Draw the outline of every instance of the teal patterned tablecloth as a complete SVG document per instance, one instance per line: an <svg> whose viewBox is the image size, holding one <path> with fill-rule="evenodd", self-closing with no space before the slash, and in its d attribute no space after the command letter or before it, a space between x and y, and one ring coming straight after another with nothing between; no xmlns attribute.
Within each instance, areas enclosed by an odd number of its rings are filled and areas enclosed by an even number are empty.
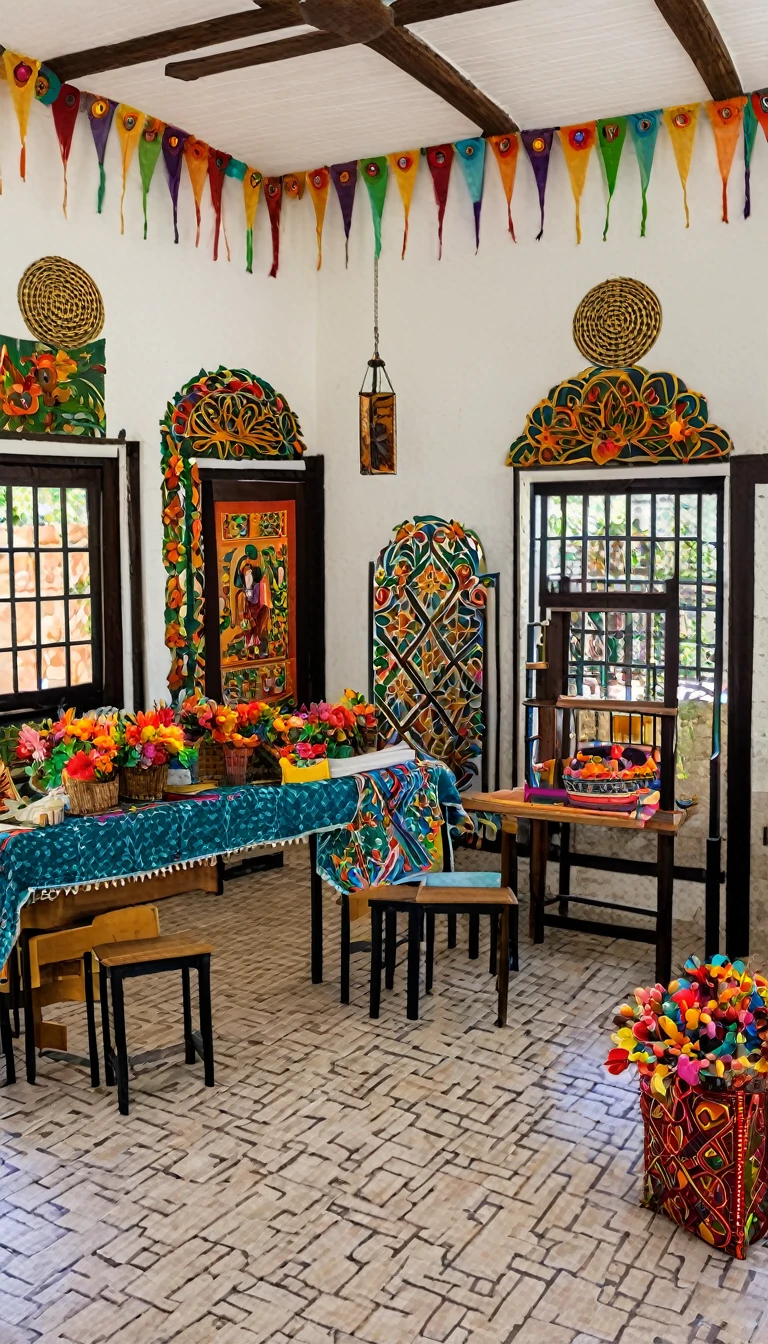
<svg viewBox="0 0 768 1344"><path fill-rule="evenodd" d="M258 844L296 840L314 833L335 832L322 838L317 870L341 889L352 890L384 880L405 880L405 876L381 875L376 845L370 858L372 833L385 827L391 869L394 849L404 848L409 876L434 866L431 849L420 844L426 806L433 810L437 802L453 808L450 821L464 815L451 771L433 764L416 764L368 774L300 785L248 786L218 790L190 799L150 805L95 817L69 817L59 826L9 833L0 842L0 969L4 964L16 937L20 909L32 893L155 873L194 861L232 853ZM350 844L369 853L367 881L346 868ZM396 795L402 805L382 810L382 797Z"/></svg>

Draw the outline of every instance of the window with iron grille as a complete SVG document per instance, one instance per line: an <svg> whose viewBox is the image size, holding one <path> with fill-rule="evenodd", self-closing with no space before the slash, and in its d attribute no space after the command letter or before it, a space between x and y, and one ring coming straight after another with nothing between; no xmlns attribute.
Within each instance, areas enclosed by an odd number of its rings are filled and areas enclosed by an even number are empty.
<svg viewBox="0 0 768 1344"><path fill-rule="evenodd" d="M531 570L531 601L533 607L537 593L566 577L578 591L647 591L677 577L680 585L680 698L711 699L714 693L722 595L723 499L721 479L706 483L692 482L653 484L619 482L596 491L595 486L570 483L565 488L554 483L534 487ZM657 613L602 613L597 602L595 612L572 613L569 670L569 693L611 698L658 699L664 694L663 617Z"/></svg>
<svg viewBox="0 0 768 1344"><path fill-rule="evenodd" d="M110 678L105 676L104 635L105 596L114 649L120 646L120 586L112 583L108 594L102 580L103 477L100 468L27 465L8 457L0 461L0 711L54 710L61 700L82 709L102 705Z"/></svg>

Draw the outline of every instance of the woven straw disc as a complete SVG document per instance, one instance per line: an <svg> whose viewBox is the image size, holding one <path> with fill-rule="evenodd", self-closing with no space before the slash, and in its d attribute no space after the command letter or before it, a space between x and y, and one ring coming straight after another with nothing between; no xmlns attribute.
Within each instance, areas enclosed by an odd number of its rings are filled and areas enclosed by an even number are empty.
<svg viewBox="0 0 768 1344"><path fill-rule="evenodd" d="M17 297L22 316L28 328L35 338L45 343L72 350L96 338L104 325L104 307L102 297L94 281L82 268L61 257L47 256L28 266L19 283Z"/></svg>
<svg viewBox="0 0 768 1344"><path fill-rule="evenodd" d="M622 366L634 364L645 355L655 342L661 329L662 313L660 301L651 289L630 277L607 280L590 290L579 304L573 321L573 339L580 352L593 364L603 366Z"/></svg>

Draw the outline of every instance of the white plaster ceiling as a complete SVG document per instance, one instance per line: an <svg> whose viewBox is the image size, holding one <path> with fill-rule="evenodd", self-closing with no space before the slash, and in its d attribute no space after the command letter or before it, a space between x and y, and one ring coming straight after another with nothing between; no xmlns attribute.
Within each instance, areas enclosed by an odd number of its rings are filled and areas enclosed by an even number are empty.
<svg viewBox="0 0 768 1344"><path fill-rule="evenodd" d="M357 46L183 83L164 76L166 59L82 78L79 86L137 106L271 173L453 139L479 129L436 96L370 50ZM513 0L506 4L416 25L414 30L460 68L525 127L565 124L573 120L657 108L676 101L704 100L709 96L701 77L665 23L653 0ZM0 0L0 42L12 49L44 58L252 8L252 0L133 0L128 7L97 0L73 0L52 7L41 25L38 6L26 0ZM711 8L747 89L768 85L768 0L709 0ZM206 48L199 55L285 38L308 29L292 29Z"/></svg>

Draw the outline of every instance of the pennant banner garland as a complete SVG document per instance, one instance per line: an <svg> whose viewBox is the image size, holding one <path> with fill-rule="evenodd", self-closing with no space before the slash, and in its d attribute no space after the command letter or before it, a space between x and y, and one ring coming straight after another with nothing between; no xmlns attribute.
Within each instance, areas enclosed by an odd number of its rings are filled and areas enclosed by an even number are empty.
<svg viewBox="0 0 768 1344"><path fill-rule="evenodd" d="M348 267L349 255L349 238L357 181L357 160L330 166L330 173L337 195L342 215L345 237L345 263Z"/></svg>
<svg viewBox="0 0 768 1344"><path fill-rule="evenodd" d="M744 107L747 101L745 96L725 100L711 101L706 104L706 109L714 131L719 169L722 181L722 221L728 223L728 205L727 186L736 147L741 131Z"/></svg>
<svg viewBox="0 0 768 1344"><path fill-rule="evenodd" d="M317 252L317 271L322 268L322 237L324 221L330 184L330 175L327 167L321 167L313 170L307 174L307 183L315 212L316 224Z"/></svg>
<svg viewBox="0 0 768 1344"><path fill-rule="evenodd" d="M64 84L51 107L54 124L58 140L63 167L64 179L63 211L66 218L68 192L67 169L75 125L80 107L80 91L72 85Z"/></svg>
<svg viewBox="0 0 768 1344"><path fill-rule="evenodd" d="M396 181L403 208L402 259L406 253L413 196L420 157L426 156L437 209L438 258L442 257L443 232L454 154L458 157L473 209L475 248L479 247L486 149L489 144L497 164L507 209L507 226L513 241L516 237L511 208L521 143L535 179L539 208L538 241L543 237L549 167L556 131L563 151L574 199L577 244L582 238L580 208L592 149L597 144L606 181L607 203L602 239L607 239L620 165L628 135L638 163L642 201L640 234L645 237L648 214L648 192L660 127L664 123L670 137L683 193L686 227L690 224L687 190L700 104L692 103L564 126L469 138L264 178L259 170L142 111L62 82L53 69L39 61L5 49L0 64L0 78L6 79L18 122L21 143L20 176L25 179L27 130L32 100L50 108L64 171L64 214L67 210L67 169L79 110L86 111L98 165L97 213L102 213L105 196L105 155L113 123L117 128L122 164L119 226L124 233L124 203L130 166L137 148L145 239L149 193L162 152L172 204L174 242L179 243L178 208L182 162L187 164L195 207L195 246L199 247L205 182L209 181L214 219L213 258L217 261L222 230L228 260L230 253L224 221L224 185L227 177L242 183L246 241L246 272L253 271L253 231L262 185L266 194L272 240L271 276L276 276L279 265L282 198L301 201L308 189L315 215L318 271L323 261L323 234L331 181L339 202L344 233L346 265L358 177L362 172L371 207L376 259L382 251L382 222L390 173ZM743 132L745 179L744 218L751 214L751 177L759 125L768 140L768 88L751 94L705 103L713 133L722 188L722 219L728 223L728 184L739 139Z"/></svg>
<svg viewBox="0 0 768 1344"><path fill-rule="evenodd" d="M511 203L516 175L519 146L518 137L511 135L495 135L487 138L497 161L507 205L509 231L514 242L516 241L511 209Z"/></svg>
<svg viewBox="0 0 768 1344"><path fill-rule="evenodd" d="M169 190L172 202L174 233L174 241L177 245L179 241L178 226L178 199L180 184L182 163L184 158L184 147L188 136L177 128L172 126L166 126L162 136L162 151L167 173Z"/></svg>
<svg viewBox="0 0 768 1344"><path fill-rule="evenodd" d="M698 112L698 103L665 109L663 113L664 120L671 138L683 194L686 222L686 228L690 223L687 195L687 181L691 163Z"/></svg>
<svg viewBox="0 0 768 1344"><path fill-rule="evenodd" d="M442 258L443 225L447 199L454 149L453 144L444 144L426 149L427 160L432 178L435 198L438 211L438 258Z"/></svg>
<svg viewBox="0 0 768 1344"><path fill-rule="evenodd" d="M532 167L537 188L540 210L540 227L539 232L536 236L537 241L542 238L544 229L545 205L545 197L551 151L554 137L554 129L545 129L532 131L521 131L521 138Z"/></svg>
<svg viewBox="0 0 768 1344"><path fill-rule="evenodd" d="M420 157L419 149L415 149L399 154L392 154L388 156L389 165L395 176L403 205L404 215L404 228L401 259L405 257L409 228L409 218L411 204Z"/></svg>
<svg viewBox="0 0 768 1344"><path fill-rule="evenodd" d="M658 133L662 118L662 112L659 110L631 115L627 118L630 135L635 149L640 174L642 203L641 220L641 237L646 235L647 209L647 192L652 169Z"/></svg>
<svg viewBox="0 0 768 1344"><path fill-rule="evenodd" d="M480 221L484 182L485 140L481 137L459 140L455 147L466 181L473 207L475 230L476 253L479 247Z"/></svg>
<svg viewBox="0 0 768 1344"><path fill-rule="evenodd" d="M147 239L147 198L152 179L162 148L162 139L165 125L156 118L147 118L144 128L141 133L138 150L140 173L142 184L142 201L144 225L143 239Z"/></svg>

